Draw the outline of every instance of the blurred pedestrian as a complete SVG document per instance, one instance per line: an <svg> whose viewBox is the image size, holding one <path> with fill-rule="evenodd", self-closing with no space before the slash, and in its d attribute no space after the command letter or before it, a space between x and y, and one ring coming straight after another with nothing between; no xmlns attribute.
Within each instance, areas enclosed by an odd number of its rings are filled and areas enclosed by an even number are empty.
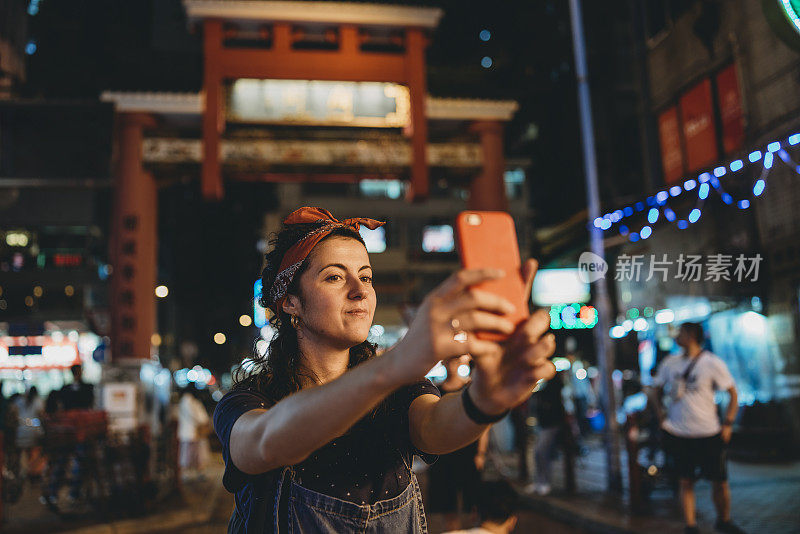
<svg viewBox="0 0 800 534"><path fill-rule="evenodd" d="M587 415L589 408L596 404L596 397L592 388L591 382L587 377L585 362L577 358L575 354L568 354L567 358L570 362L567 387L574 407L573 410L579 433L579 438L585 438L591 432L589 421Z"/></svg>
<svg viewBox="0 0 800 534"><path fill-rule="evenodd" d="M71 452L63 451L56 456L49 458L49 480L43 486L42 502L55 509L59 504L59 493L66 477L67 467L71 466L71 473L68 498L72 505L81 498L81 493L88 460L88 448L85 442L77 442ZM60 390L51 392L46 401L45 410L51 416L60 412L74 410L91 410L94 406L95 397L93 385L83 381L82 364L75 364L70 367L73 381L63 386Z"/></svg>
<svg viewBox="0 0 800 534"><path fill-rule="evenodd" d="M205 449L208 445L208 435L210 428L210 418L204 406L197 396L195 386L189 386L182 392L178 407L178 435L180 443L180 466L183 474L188 478L196 478L202 475L202 471L207 461L207 453Z"/></svg>
<svg viewBox="0 0 800 534"><path fill-rule="evenodd" d="M530 441L530 434L528 424L528 419L530 415L529 402L523 402L518 406L514 407L509 415L509 419L513 428L514 436L514 445L517 455L518 470L517 471L519 482L528 482L530 475L529 449Z"/></svg>
<svg viewBox="0 0 800 534"><path fill-rule="evenodd" d="M272 323L276 331L265 356L253 355L253 365L216 407L213 424L222 444L225 463L224 486L237 497L228 532L428 532L419 487L411 467L413 454L433 461L432 455L450 452L471 443L516 405L528 398L537 380L551 377L555 368L548 358L554 350L554 336L545 334L550 317L540 312L516 327L502 316L514 307L502 298L470 287L503 274L492 270L464 270L452 276L423 301L404 338L378 358L374 346L367 340L377 304L372 271L364 240L359 233L360 224L372 229L384 224L370 219L336 220L328 211L317 208L301 208L290 215L273 241L262 276L262 304L273 311ZM467 353L477 360L471 383L460 393L442 394L424 377L437 362ZM474 331L496 331L511 336L504 346L472 336ZM536 264L528 261L522 270L530 291Z"/></svg>
<svg viewBox="0 0 800 534"><path fill-rule="evenodd" d="M43 432L42 419L45 407L44 401L38 393L36 386L32 386L25 396L20 396L17 402L17 406L19 414L19 426L17 436L17 445L22 453L23 467L29 477L37 477L41 475L45 465L41 443Z"/></svg>
<svg viewBox="0 0 800 534"><path fill-rule="evenodd" d="M567 427L566 413L562 397L563 381L563 371L557 374L553 379L547 381L536 395L536 410L538 429L534 450L535 462L535 475L532 489L539 495L543 496L549 494L552 488L552 464L560 438Z"/></svg>
<svg viewBox="0 0 800 534"><path fill-rule="evenodd" d="M3 449L6 455L16 450L16 439L19 423L18 409L16 403L11 400L11 398L8 399L2 394L3 384L0 380L0 429L3 433Z"/></svg>
<svg viewBox="0 0 800 534"><path fill-rule="evenodd" d="M60 404L60 409L64 410L83 409L92 409L94 406L94 386L83 381L82 366L79 364L74 364L70 369L73 379L72 383L65 385L60 391L57 399Z"/></svg>
<svg viewBox="0 0 800 534"><path fill-rule="evenodd" d="M660 410L666 450L671 457L679 478L680 493L687 533L699 532L696 522L694 483L701 477L712 481L713 498L717 513L716 531L737 534L744 532L730 520L730 490L727 480L726 451L732 435L732 428L738 409L738 398L734 380L723 360L703 348L705 341L703 328L699 323L687 322L680 326L676 341L683 350L682 354L669 356L661 363L654 382L659 389L659 397L667 403L666 415ZM715 391L728 391L729 403L721 425L714 399Z"/></svg>
<svg viewBox="0 0 800 534"><path fill-rule="evenodd" d="M484 469L488 439L488 432L484 432L479 439L456 451L442 455L438 459L428 470L428 512L445 514L445 529L454 530L461 528L460 512L471 514L475 512L476 494L480 480L480 472ZM446 380L437 386L442 394L461 392L469 382L468 373L461 374L461 369L468 368L469 356L460 356L443 362L447 372Z"/></svg>
<svg viewBox="0 0 800 534"><path fill-rule="evenodd" d="M481 483L478 492L478 514L480 523L478 527L467 530L452 531L444 534L509 534L514 531L517 523L518 497L515 491L507 481L501 480Z"/></svg>

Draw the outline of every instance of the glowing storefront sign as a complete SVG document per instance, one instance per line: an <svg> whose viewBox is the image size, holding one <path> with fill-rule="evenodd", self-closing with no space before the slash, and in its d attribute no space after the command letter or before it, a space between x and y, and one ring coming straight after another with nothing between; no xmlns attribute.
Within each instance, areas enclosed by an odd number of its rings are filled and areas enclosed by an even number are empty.
<svg viewBox="0 0 800 534"><path fill-rule="evenodd" d="M77 343L65 340L57 342L48 336L36 336L34 337L6 337L0 338L0 370L11 370L34 369L40 370L53 369L67 369L73 365L81 363Z"/></svg>
<svg viewBox="0 0 800 534"><path fill-rule="evenodd" d="M228 92L227 119L234 122L269 124L334 125L360 127L406 127L410 122L410 104L408 88L399 84L376 82L349 82L327 81L238 79L231 86Z"/></svg>
<svg viewBox="0 0 800 534"><path fill-rule="evenodd" d="M590 300L590 291L589 284L580 279L578 268L564 268L562 269L542 269L538 271L532 287L532 293L534 304L541 306L569 303L584 303Z"/></svg>

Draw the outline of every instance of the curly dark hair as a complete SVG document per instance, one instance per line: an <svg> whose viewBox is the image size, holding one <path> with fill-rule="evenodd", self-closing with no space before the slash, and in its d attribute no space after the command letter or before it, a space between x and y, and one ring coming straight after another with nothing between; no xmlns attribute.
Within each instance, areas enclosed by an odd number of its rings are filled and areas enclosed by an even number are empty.
<svg viewBox="0 0 800 534"><path fill-rule="evenodd" d="M296 330L290 324L290 315L279 309L270 319L270 323L276 331L264 356L253 350L252 365L239 367L234 374L235 388L256 390L265 395L274 403L300 390L302 386L301 378L315 379L308 370L302 366ZM275 281L282 260L287 251L310 232L324 225L324 223L306 223L285 225L270 241L271 249L266 255L266 264L262 272L262 294L259 302L265 308L269 308L275 303L270 300L270 289ZM376 346L367 340L350 349L349 369L376 356ZM365 244L359 233L352 229L338 227L322 240L337 236L351 238ZM286 293L301 297L299 286L299 278L307 268L307 258L295 274Z"/></svg>

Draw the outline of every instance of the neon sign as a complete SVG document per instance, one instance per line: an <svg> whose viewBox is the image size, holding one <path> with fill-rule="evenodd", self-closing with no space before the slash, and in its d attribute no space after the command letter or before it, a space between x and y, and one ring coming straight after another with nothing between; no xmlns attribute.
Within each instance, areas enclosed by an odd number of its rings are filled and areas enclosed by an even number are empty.
<svg viewBox="0 0 800 534"><path fill-rule="evenodd" d="M594 327L597 323L599 318L597 310L593 306L574 303L572 304L564 304L554 305L550 307L551 329L589 329Z"/></svg>

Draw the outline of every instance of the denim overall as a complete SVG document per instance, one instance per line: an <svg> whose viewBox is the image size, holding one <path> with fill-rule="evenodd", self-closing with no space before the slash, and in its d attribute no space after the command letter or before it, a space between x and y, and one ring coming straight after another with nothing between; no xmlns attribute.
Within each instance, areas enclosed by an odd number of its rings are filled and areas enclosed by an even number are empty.
<svg viewBox="0 0 800 534"><path fill-rule="evenodd" d="M288 529L287 534L345 533L356 533L373 534L392 533L427 534L427 526L422 503L422 497L418 482L406 459L401 455L404 465L410 476L411 482L402 493L395 497L372 504L360 505L309 490L295 481L295 474L291 467L284 468L278 481L278 486L274 504L275 532L279 532L279 512L282 496L285 500L283 512Z"/></svg>

